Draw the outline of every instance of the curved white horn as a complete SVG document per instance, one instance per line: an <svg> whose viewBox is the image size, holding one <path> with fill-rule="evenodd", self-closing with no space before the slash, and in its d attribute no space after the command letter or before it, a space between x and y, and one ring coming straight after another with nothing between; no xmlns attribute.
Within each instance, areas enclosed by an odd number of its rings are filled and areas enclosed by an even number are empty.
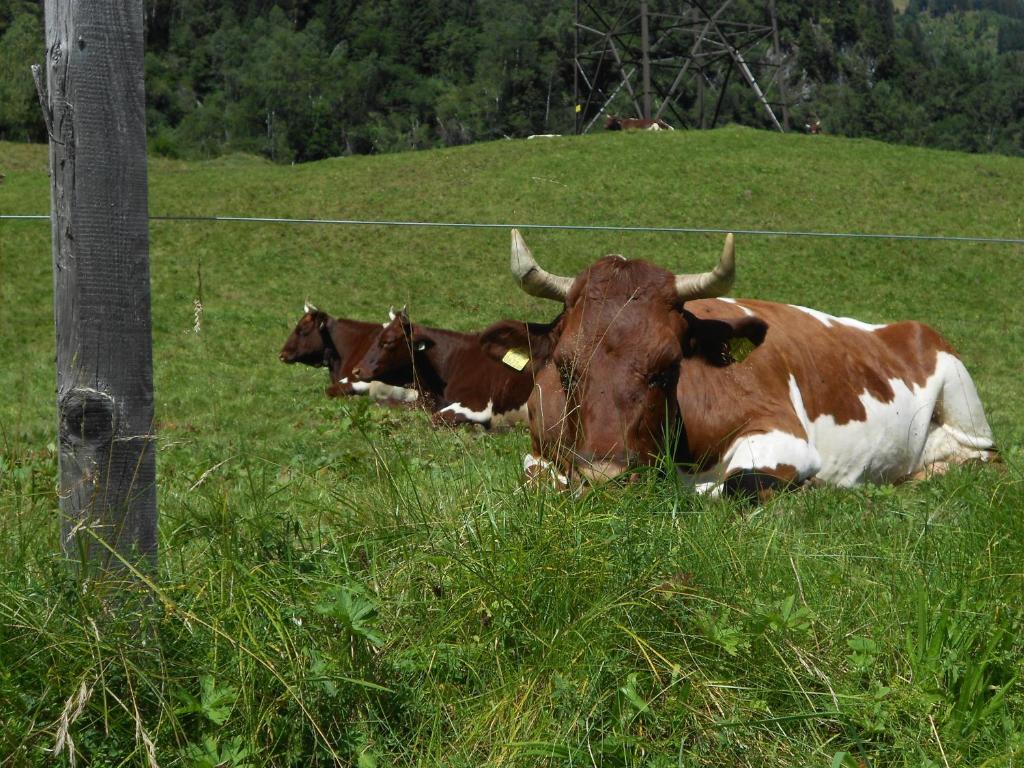
<svg viewBox="0 0 1024 768"><path fill-rule="evenodd" d="M307 300L304 303L304 312L309 313L318 311L318 309Z"/></svg>
<svg viewBox="0 0 1024 768"><path fill-rule="evenodd" d="M723 295L729 291L735 278L735 258L734 235L730 233L726 235L724 247L719 262L714 269L708 272L694 274L676 275L675 281L677 294L680 300L684 301L702 298L711 298Z"/></svg>
<svg viewBox="0 0 1024 768"><path fill-rule="evenodd" d="M523 290L530 295L563 302L575 279L549 273L541 268L526 245L518 229L513 228L511 232L511 270Z"/></svg>

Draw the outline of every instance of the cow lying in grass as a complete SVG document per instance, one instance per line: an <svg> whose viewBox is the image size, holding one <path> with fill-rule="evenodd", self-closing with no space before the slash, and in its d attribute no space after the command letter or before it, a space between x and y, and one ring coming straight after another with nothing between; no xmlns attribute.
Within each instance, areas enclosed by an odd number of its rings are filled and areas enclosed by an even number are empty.
<svg viewBox="0 0 1024 768"><path fill-rule="evenodd" d="M411 364L404 367L396 366L385 376L371 381L358 381L352 374L353 365L374 342L387 324L371 323L334 317L307 303L303 314L279 354L279 359L286 364L300 363L316 367L328 367L331 384L324 390L328 397L348 396L358 394L368 394L376 400L404 402L414 402L418 397L417 391L408 385L413 379Z"/></svg>
<svg viewBox="0 0 1024 768"><path fill-rule="evenodd" d="M528 360L511 355L502 360L495 359L481 347L480 334L459 332L413 324L403 309L381 332L353 368L353 373L359 380L388 379L412 366L416 386L423 396L435 424L478 424L488 428L510 425L526 419L526 402L533 388L533 376L531 370L522 370ZM549 327L513 321L504 321L526 333L540 333Z"/></svg>
<svg viewBox="0 0 1024 768"><path fill-rule="evenodd" d="M609 115L605 124L605 129L610 131L625 130L646 130L651 131L670 130L675 130L672 126L660 118L656 119L634 118L624 118L613 115Z"/></svg>
<svg viewBox="0 0 1024 768"><path fill-rule="evenodd" d="M575 276L552 275L538 265L517 230L512 231L511 271L527 293L558 302L564 309L557 322L544 328L498 322L482 335L482 344L498 359L512 349L528 349L537 382L529 401L532 449L523 462L529 476L551 471L561 484L598 483L654 461L666 449L698 492L761 495L776 489L815 481L840 486L892 482L944 471L951 464L999 459L973 380L949 343L931 327L915 322L875 325L806 308L764 301L717 298L730 289L735 271L733 236L728 235L718 266L703 274L677 275L647 262L609 254Z"/></svg>

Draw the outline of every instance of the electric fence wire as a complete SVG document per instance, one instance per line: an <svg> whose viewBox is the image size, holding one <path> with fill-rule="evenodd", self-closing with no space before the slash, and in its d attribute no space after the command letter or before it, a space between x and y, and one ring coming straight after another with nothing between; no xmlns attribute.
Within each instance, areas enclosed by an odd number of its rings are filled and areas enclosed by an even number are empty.
<svg viewBox="0 0 1024 768"><path fill-rule="evenodd" d="M991 237L987 236L844 232L696 227L546 224L528 223L487 223L344 219L224 216L165 215L149 217L152 222L184 222L324 225L474 229L508 229L515 228L526 230L600 231L635 233L688 234L732 234L751 236L888 240L901 241L932 241L1008 245L1024 245L1024 238ZM0 214L0 220L50 220L50 215L12 214Z"/></svg>

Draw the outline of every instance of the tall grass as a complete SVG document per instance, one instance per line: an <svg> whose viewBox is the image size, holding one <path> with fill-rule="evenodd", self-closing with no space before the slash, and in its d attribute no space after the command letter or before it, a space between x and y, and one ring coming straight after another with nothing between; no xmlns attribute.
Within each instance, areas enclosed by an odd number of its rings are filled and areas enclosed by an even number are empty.
<svg viewBox="0 0 1024 768"><path fill-rule="evenodd" d="M82 764L232 765L431 764L458 765L842 765L1014 764L1020 753L1021 574L1023 489L1016 463L1007 474L967 468L918 486L797 493L756 509L681 495L653 473L635 486L576 497L517 487L517 457L466 434L427 433L426 443L475 442L465 472L446 472L402 451L395 436L372 426L364 429L373 475L359 492L337 492L343 468L291 471L247 454L197 487L176 486L162 496L162 559L150 610L121 612L73 577L37 531L52 527L52 494L31 488L52 484L52 460L20 454L2 490L17 509L4 517L0 611L2 751L10 765L43 764L65 730L63 758L74 750ZM358 420L366 405L342 406Z"/></svg>

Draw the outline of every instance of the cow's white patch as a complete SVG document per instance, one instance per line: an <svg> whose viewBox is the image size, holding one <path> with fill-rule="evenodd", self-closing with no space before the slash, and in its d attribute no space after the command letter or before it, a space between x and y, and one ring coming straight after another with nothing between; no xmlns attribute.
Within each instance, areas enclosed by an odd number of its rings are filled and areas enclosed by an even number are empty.
<svg viewBox="0 0 1024 768"><path fill-rule="evenodd" d="M796 468L796 483L812 479L844 488L868 482L887 483L911 476L933 464L990 458L994 444L975 386L962 362L950 353L938 352L934 373L921 385L909 386L897 377L887 382L895 395L886 403L863 391L858 398L866 414L865 420L837 424L834 416L824 413L812 421L809 417L798 380L791 374L788 381L791 406L805 433L801 436L778 430L738 436L715 467L695 475L683 475L698 493L720 493L720 485L730 473L744 469L772 469L786 464Z"/></svg>
<svg viewBox="0 0 1024 768"><path fill-rule="evenodd" d="M719 297L719 300L733 305L737 307L747 315L752 317L756 315L751 309L741 304L735 299L727 297Z"/></svg>
<svg viewBox="0 0 1024 768"><path fill-rule="evenodd" d="M359 394L363 394L369 391L372 382L354 381L350 383L353 391Z"/></svg>
<svg viewBox="0 0 1024 768"><path fill-rule="evenodd" d="M843 325L865 331L871 332L886 327L885 324L871 324L853 318L833 316L817 310L797 305L788 305L795 309L805 313L822 323L827 327L831 327L836 324Z"/></svg>
<svg viewBox="0 0 1024 768"><path fill-rule="evenodd" d="M488 424L494 416L493 409L493 401L489 400L485 409L478 411L468 408L457 402L440 409L439 413L451 413L462 416L468 420L477 423L484 424Z"/></svg>
<svg viewBox="0 0 1024 768"><path fill-rule="evenodd" d="M739 470L752 470L756 469L771 470L783 465L793 466L797 473L796 481L800 482L818 473L822 465L822 460L817 450L802 437L780 430L773 430L769 432L746 435L736 440L723 457L724 470L723 477Z"/></svg>
<svg viewBox="0 0 1024 768"><path fill-rule="evenodd" d="M858 397L867 415L864 420L837 424L833 416L824 414L810 422L795 378L790 376L790 394L794 407L812 443L823 460L817 479L839 486L850 486L866 482L887 483L909 476L936 462L987 458L993 445L992 436L973 382L961 361L950 353L938 352L934 373L922 385L909 387L901 379L893 378L888 383L894 394L890 401L882 402L865 391Z"/></svg>

